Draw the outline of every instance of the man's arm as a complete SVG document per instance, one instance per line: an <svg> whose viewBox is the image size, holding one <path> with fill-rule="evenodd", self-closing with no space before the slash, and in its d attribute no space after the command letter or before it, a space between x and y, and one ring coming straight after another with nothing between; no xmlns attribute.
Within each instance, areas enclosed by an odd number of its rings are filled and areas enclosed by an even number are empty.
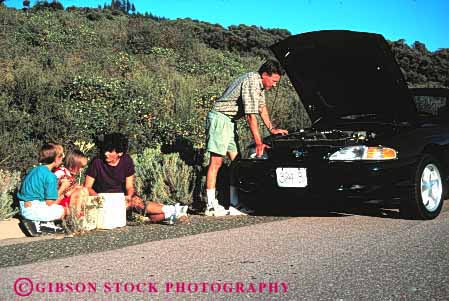
<svg viewBox="0 0 449 301"><path fill-rule="evenodd" d="M254 139L256 146L256 156L258 157L262 156L264 149L269 147L268 145L264 144L260 135L257 118L256 114L246 114L246 119L248 123L249 127ZM265 125L267 127L271 134L279 134L283 135L288 134L288 131L283 129L275 129L272 124L269 117L268 111L265 105L264 105L259 108L259 114Z"/></svg>
<svg viewBox="0 0 449 301"><path fill-rule="evenodd" d="M86 175L84 185L85 189L86 187L88 191L90 196L94 196L98 195L96 191L93 189L93 185L95 181L95 178Z"/></svg>
<svg viewBox="0 0 449 301"><path fill-rule="evenodd" d="M256 156L258 157L262 156L263 152L265 148L269 147L268 145L264 144L260 135L259 130L257 119L257 115L255 114L246 114L246 119L255 142L256 146Z"/></svg>
<svg viewBox="0 0 449 301"><path fill-rule="evenodd" d="M266 106L264 105L259 108L259 113L265 125L271 134L276 135L274 134L279 134L284 135L288 134L288 131L283 129L278 129L274 128L269 117L268 110Z"/></svg>

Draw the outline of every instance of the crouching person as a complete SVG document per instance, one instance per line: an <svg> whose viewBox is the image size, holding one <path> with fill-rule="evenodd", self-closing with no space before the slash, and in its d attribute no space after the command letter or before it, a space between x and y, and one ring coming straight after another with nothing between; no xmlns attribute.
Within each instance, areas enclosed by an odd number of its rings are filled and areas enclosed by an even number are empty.
<svg viewBox="0 0 449 301"><path fill-rule="evenodd" d="M164 205L154 202L149 202L145 205L141 198L136 196L134 187L135 173L134 164L132 158L127 154L128 144L128 140L123 134L117 133L104 135L104 140L100 146L100 151L99 156L93 159L87 170L84 186L89 190L89 195L96 195L99 193L124 193L128 209L137 208L144 210L152 222L168 221L170 223L174 223L182 217L187 216L187 206L174 205Z"/></svg>
<svg viewBox="0 0 449 301"><path fill-rule="evenodd" d="M53 169L58 167L62 164L63 154L63 149L60 145L48 143L42 146L39 152L39 165L31 169L22 182L20 190L17 195L20 205L20 212L23 218L22 222L29 235L34 236L38 236L42 234L57 233L62 233L65 231L60 227L55 225L53 221L63 219L66 214L65 208L57 203L58 195L58 189L57 178L52 172Z"/></svg>

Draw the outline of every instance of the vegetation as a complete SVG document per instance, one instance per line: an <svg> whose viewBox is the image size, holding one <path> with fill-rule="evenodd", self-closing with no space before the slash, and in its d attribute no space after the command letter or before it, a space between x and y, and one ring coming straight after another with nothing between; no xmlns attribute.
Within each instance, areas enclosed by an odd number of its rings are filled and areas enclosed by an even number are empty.
<svg viewBox="0 0 449 301"><path fill-rule="evenodd" d="M141 196L146 200L155 200L167 204L176 204L174 203L188 204L192 203L192 199L194 182L194 171L192 167L187 165L180 157L178 153L166 154L162 154L160 146L153 149L147 148L141 154L132 156L136 166L136 189Z"/></svg>
<svg viewBox="0 0 449 301"><path fill-rule="evenodd" d="M215 100L231 80L243 72L255 70L269 54L267 46L290 35L287 30L241 25L225 28L219 25L188 19L169 20L148 14L136 14L134 5L128 1L113 1L102 8L64 8L56 1L40 1L32 8L27 0L23 10L6 8L0 1L0 140L0 169L23 172L36 162L36 151L44 141L53 141L68 146L78 143L93 144L98 135L105 132L122 131L130 137L131 154L139 155L149 148L155 149L160 145L164 153L181 153L181 158L195 169L195 175L201 174L202 156L198 156L203 145L205 116ZM416 42L410 47L401 40L390 43L409 86L448 85L449 48L429 53L424 44ZM290 128L303 128L309 121L301 104L288 79L283 79L280 87L266 95L275 125ZM246 126L240 122L242 145L250 136Z"/></svg>
<svg viewBox="0 0 449 301"><path fill-rule="evenodd" d="M255 70L264 58L235 45L219 49L223 43L212 40L212 36L220 37L219 32L228 34L231 30L191 20L181 20L171 21L150 16L119 14L114 13L108 8L103 9L71 8L66 10L49 8L43 1L26 11L4 8L0 9L0 22L4 25L0 35L0 68L1 136L5 142L0 147L0 168L24 171L36 161L36 149L45 141L53 141L72 146L77 141L94 144L97 134L121 130L131 138L131 152L137 153L146 148L161 144L165 150L176 151L179 143L198 149L203 146L205 117L210 107L229 81L243 72ZM303 116L291 112L291 107L297 106L297 97L286 80L278 93L278 104L285 103L284 109L275 111L274 118L280 124L301 124ZM276 35L276 31L254 28L254 32L262 33L267 44L284 37ZM248 34L241 25L233 29L233 36ZM212 34L212 28L217 28L217 34ZM275 101L273 93L268 100Z"/></svg>
<svg viewBox="0 0 449 301"><path fill-rule="evenodd" d="M5 171L0 169L0 221L9 218L13 216L18 212L18 208L13 208L13 194L17 189L19 185L20 181L20 172L15 172Z"/></svg>

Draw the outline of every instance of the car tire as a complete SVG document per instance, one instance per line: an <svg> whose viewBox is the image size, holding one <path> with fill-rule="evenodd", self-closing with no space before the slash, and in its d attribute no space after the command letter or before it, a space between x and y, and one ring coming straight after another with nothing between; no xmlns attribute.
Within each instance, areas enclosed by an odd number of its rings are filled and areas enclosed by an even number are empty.
<svg viewBox="0 0 449 301"><path fill-rule="evenodd" d="M446 191L446 183L444 183L443 171L441 163L433 156L425 153L418 164L412 179L413 183L401 200L400 207L400 214L402 218L426 220L433 219L438 216L442 208Z"/></svg>

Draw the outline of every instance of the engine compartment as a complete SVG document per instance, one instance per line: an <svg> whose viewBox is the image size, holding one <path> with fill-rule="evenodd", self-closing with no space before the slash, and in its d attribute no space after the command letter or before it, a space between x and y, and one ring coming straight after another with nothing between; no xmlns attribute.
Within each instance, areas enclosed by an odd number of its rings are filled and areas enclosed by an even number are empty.
<svg viewBox="0 0 449 301"><path fill-rule="evenodd" d="M279 147L287 145L306 147L319 146L327 146L342 147L351 145L369 143L373 141L378 136L377 132L365 130L342 130L336 129L328 130L306 129L295 132L288 135L274 138L271 143L273 148Z"/></svg>
<svg viewBox="0 0 449 301"><path fill-rule="evenodd" d="M355 130L351 129L319 129L309 128L297 131L284 136L272 136L265 140L265 144L270 144L271 148L267 149L262 159L292 159L296 160L299 158L305 159L314 157L321 158L328 155L338 149L348 146L367 144L373 144L376 139L380 136L379 131L360 129ZM250 146L244 154L242 159L256 159L254 146Z"/></svg>
<svg viewBox="0 0 449 301"><path fill-rule="evenodd" d="M330 154L343 147L359 145L373 145L382 144L383 137L390 137L399 129L392 124L356 123L331 129L323 128L307 128L292 132L284 136L269 136L264 139L264 143L268 144L270 148L266 150L262 158L256 158L254 145L249 146L242 155L242 159L295 159L300 158L304 159L313 157L320 158L326 157Z"/></svg>

